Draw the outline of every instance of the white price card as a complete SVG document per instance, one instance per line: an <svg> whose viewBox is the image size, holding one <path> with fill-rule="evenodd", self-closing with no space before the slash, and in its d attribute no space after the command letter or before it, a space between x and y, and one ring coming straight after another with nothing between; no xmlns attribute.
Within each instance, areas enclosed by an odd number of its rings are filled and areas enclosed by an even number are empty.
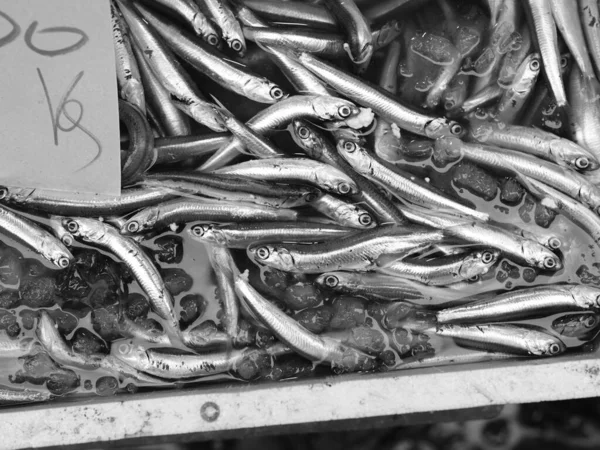
<svg viewBox="0 0 600 450"><path fill-rule="evenodd" d="M120 191L120 158L118 105L114 55L110 18L109 0L0 0L0 185L47 189L78 193L118 195Z"/></svg>

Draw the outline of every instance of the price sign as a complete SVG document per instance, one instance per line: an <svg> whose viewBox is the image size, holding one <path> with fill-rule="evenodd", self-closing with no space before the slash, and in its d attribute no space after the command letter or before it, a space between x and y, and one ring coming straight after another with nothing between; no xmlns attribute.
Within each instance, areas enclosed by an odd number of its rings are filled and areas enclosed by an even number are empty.
<svg viewBox="0 0 600 450"><path fill-rule="evenodd" d="M58 190L67 192L116 195L120 194L120 159L118 106L114 56L108 0L0 0L0 185Z"/></svg>

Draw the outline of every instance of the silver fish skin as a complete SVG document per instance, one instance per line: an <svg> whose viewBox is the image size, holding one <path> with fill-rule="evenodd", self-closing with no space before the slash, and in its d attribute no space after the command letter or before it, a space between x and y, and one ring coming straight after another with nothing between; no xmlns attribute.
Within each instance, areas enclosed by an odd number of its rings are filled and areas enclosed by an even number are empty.
<svg viewBox="0 0 600 450"><path fill-rule="evenodd" d="M581 313L579 314L569 314L558 318L553 321L551 326L553 330L562 336L573 338L577 338L588 341L596 330L600 321L600 315L593 313Z"/></svg>
<svg viewBox="0 0 600 450"><path fill-rule="evenodd" d="M574 142L590 151L596 159L600 159L600 83L595 79L586 79L578 67L573 67L570 75L568 87L571 110L570 114L571 134Z"/></svg>
<svg viewBox="0 0 600 450"><path fill-rule="evenodd" d="M565 344L557 337L546 332L544 328L531 325L501 324L471 325L443 324L437 327L436 332L439 336L453 337L459 345L470 348L481 349L519 355L548 356L554 356L564 352L566 348Z"/></svg>
<svg viewBox="0 0 600 450"><path fill-rule="evenodd" d="M273 22L282 23L295 23L307 25L311 27L332 30L337 30L337 23L333 15L324 6L302 2L295 2L292 6L283 2L275 0L244 0L243 4L261 17Z"/></svg>
<svg viewBox="0 0 600 450"><path fill-rule="evenodd" d="M56 323L46 310L42 310L36 328L36 335L42 346L53 360L62 365L75 367L86 370L94 370L101 366L102 355L87 355L74 352L60 334Z"/></svg>
<svg viewBox="0 0 600 450"><path fill-rule="evenodd" d="M494 25L495 25L498 19L499 13L503 4L504 0L486 0L485 3L488 8L490 12L490 17L492 27Z"/></svg>
<svg viewBox="0 0 600 450"><path fill-rule="evenodd" d="M18 390L10 389L0 388L0 404L6 405L24 403L42 402L50 400L54 397L48 392L44 392L27 389L22 389Z"/></svg>
<svg viewBox="0 0 600 450"><path fill-rule="evenodd" d="M167 333L154 329L147 329L141 325L131 320L127 316L123 315L119 319L117 325L119 331L123 337L134 338L146 342L164 346L171 346L173 345Z"/></svg>
<svg viewBox="0 0 600 450"><path fill-rule="evenodd" d="M294 181L311 184L323 190L341 195L351 195L359 192L356 183L347 175L338 169L319 162L304 158L272 158L260 160L251 160L217 170L212 173L224 175L239 175L269 181Z"/></svg>
<svg viewBox="0 0 600 450"><path fill-rule="evenodd" d="M453 214L465 216L484 221L489 220L489 215L465 206L451 199L427 186L418 183L412 180L410 175L402 172L398 169L393 169L383 162L378 160L367 152L366 149L351 141L339 140L337 148L339 153L358 173L389 190L395 196L401 200L405 200L429 208L438 208Z"/></svg>
<svg viewBox="0 0 600 450"><path fill-rule="evenodd" d="M186 329L182 334L182 339L186 346L197 351L204 351L217 348L222 349L231 348L234 340L225 332L218 329L214 322L210 321L206 321L201 324L191 329Z"/></svg>
<svg viewBox="0 0 600 450"><path fill-rule="evenodd" d="M589 56L581 22L577 1L549 0L555 22L571 53L581 71L588 78L594 78L594 70L592 62Z"/></svg>
<svg viewBox="0 0 600 450"><path fill-rule="evenodd" d="M472 126L469 132L469 140L476 141L489 146L495 146L528 154L562 165L567 165L577 170L597 170L600 166L599 159L587 149L567 139L561 138L552 133L536 128L517 125L508 125L491 122L486 122Z"/></svg>
<svg viewBox="0 0 600 450"><path fill-rule="evenodd" d="M539 50L542 57L544 69L547 78L552 92L559 107L564 107L567 103L567 98L560 71L560 54L558 48L558 40L556 26L552 11L551 2L544 0L528 0L528 5L532 14Z"/></svg>
<svg viewBox="0 0 600 450"><path fill-rule="evenodd" d="M222 222L267 221L288 221L297 219L297 212L289 209L279 209L256 205L237 203L229 203L217 201L182 199L177 199L144 209L128 219L121 229L121 234L139 234L153 229L158 230L163 229L173 224L186 223L196 221Z"/></svg>
<svg viewBox="0 0 600 450"><path fill-rule="evenodd" d="M166 136L186 136L191 134L190 119L182 110L178 108L171 101L170 94L163 86L152 71L138 46L134 45L133 50L139 65L139 68L148 106L156 115L156 117L162 126ZM160 157L160 152L159 150L157 162Z"/></svg>
<svg viewBox="0 0 600 450"><path fill-rule="evenodd" d="M106 249L116 256L127 266L142 289L147 295L153 309L161 318L165 320L168 332L175 333L176 337L180 334L178 319L175 314L171 295L167 289L161 276L154 264L134 240L121 235L118 230L111 226L96 220L83 218L69 218L64 221L65 228L77 238L86 243Z"/></svg>
<svg viewBox="0 0 600 450"><path fill-rule="evenodd" d="M450 364L454 365L465 364L479 363L491 361L502 361L517 358L517 356L508 353L485 351L469 351L468 353L439 355L440 354L427 355L423 357L418 357L408 359L404 359L393 367L394 370L415 369L440 366Z"/></svg>
<svg viewBox="0 0 600 450"><path fill-rule="evenodd" d="M308 222L258 222L260 223L216 224L199 224L192 226L189 230L193 239L201 242L219 245L234 249L245 249L251 244L261 242L272 242L276 241L289 242L320 242L329 241L350 234L356 230L336 225Z"/></svg>
<svg viewBox="0 0 600 450"><path fill-rule="evenodd" d="M438 75L435 81L429 90L427 94L424 106L430 108L436 108L439 104L442 98L443 94L447 89L453 79L459 71L462 63L462 56L458 48L447 39L443 39L442 50L441 50L451 58L451 62L448 64L443 66Z"/></svg>
<svg viewBox="0 0 600 450"><path fill-rule="evenodd" d="M578 0L579 12L583 30L586 40L588 49L594 63L596 71L596 76L600 75L600 7L596 0Z"/></svg>
<svg viewBox="0 0 600 450"><path fill-rule="evenodd" d="M280 341L301 355L313 361L321 363L330 363L332 367L340 368L345 370L368 369L374 367L374 360L365 353L345 345L334 339L313 334L300 325L297 321L287 315L260 295L250 284L245 273L236 277L235 282L236 291L262 323L266 325Z"/></svg>
<svg viewBox="0 0 600 450"><path fill-rule="evenodd" d="M133 51L131 41L124 24L113 1L111 1L111 19L117 76L117 80L122 98L133 104L145 112L146 108L144 90L140 73Z"/></svg>
<svg viewBox="0 0 600 450"><path fill-rule="evenodd" d="M470 79L467 75L461 74L457 74L452 80L444 92L442 97L444 108L449 112L459 112L467 98L469 87Z"/></svg>
<svg viewBox="0 0 600 450"><path fill-rule="evenodd" d="M4 207L0 206L0 232L23 244L41 255L61 270L68 267L73 259L73 256L63 243L53 235L31 221L15 213Z"/></svg>
<svg viewBox="0 0 600 450"><path fill-rule="evenodd" d="M287 96L278 85L263 77L255 74L240 66L228 63L223 57L210 48L206 49L188 33L182 30L173 22L168 20L151 10L140 5L138 8L144 17L177 55L190 64L196 69L223 87L250 99L262 103L271 104L283 99Z"/></svg>
<svg viewBox="0 0 600 450"><path fill-rule="evenodd" d="M194 0L142 0L140 1L150 5L157 3L169 9L177 14L181 18L194 30L195 34L201 37L209 44L216 47L220 47L220 40L219 35L214 27L204 13L200 9ZM142 6L138 0L138 9Z"/></svg>
<svg viewBox="0 0 600 450"><path fill-rule="evenodd" d="M8 336L4 330L0 335L0 359L9 358L19 358L25 356L34 352L41 345L34 338L28 337L15 339Z"/></svg>
<svg viewBox="0 0 600 450"><path fill-rule="evenodd" d="M497 100L503 95L504 91L501 87L496 84L491 85L487 86L470 97L466 100L465 100L460 109L461 112L466 114Z"/></svg>
<svg viewBox="0 0 600 450"><path fill-rule="evenodd" d="M325 0L324 4L330 10L337 20L338 24L345 29L347 38L346 50L352 61L356 64L360 65L369 63L374 51L373 40L370 27L367 21L353 0Z"/></svg>
<svg viewBox="0 0 600 450"><path fill-rule="evenodd" d="M222 0L196 0L198 5L202 10L206 11L214 23L218 26L221 31L222 36L230 48L242 56L247 52L246 44L242 30L232 11L226 2Z"/></svg>
<svg viewBox="0 0 600 450"><path fill-rule="evenodd" d="M478 277L487 273L490 269L498 260L500 253L498 250L478 250L467 255L460 255L438 258L428 261L410 260L397 260L387 264L383 264L376 270L387 275L403 277L429 285L436 286L444 286Z"/></svg>
<svg viewBox="0 0 600 450"><path fill-rule="evenodd" d="M222 146L228 143L231 138L230 134L222 133L212 133L204 135L172 135L171 137L157 138L155 140L156 161L155 165L175 163L200 156L204 156L217 150ZM175 108L178 113L182 112ZM188 116L183 115L186 120Z"/></svg>
<svg viewBox="0 0 600 450"><path fill-rule="evenodd" d="M512 260L545 270L559 271L563 266L561 259L554 253L543 245L533 240L520 236L501 227L486 223L466 221L462 219L438 215L429 211L422 212L412 208L401 207L402 211L408 219L417 224L444 230L447 235L456 237L466 241L497 249Z"/></svg>
<svg viewBox="0 0 600 450"><path fill-rule="evenodd" d="M178 352L173 352L150 348L146 348L132 341L123 341L111 347L111 355L139 371L157 377L168 379L182 379L200 377L227 372L235 368L251 351L245 350L232 350L221 352L198 354Z"/></svg>
<svg viewBox="0 0 600 450"><path fill-rule="evenodd" d="M496 111L496 119L505 124L512 124L516 122L533 91L536 84L541 67L541 60L538 53L532 53L526 57L518 69L509 88L503 94L498 103Z"/></svg>
<svg viewBox="0 0 600 450"><path fill-rule="evenodd" d="M350 228L361 229L373 228L376 224L372 216L363 208L358 205L332 195L326 194L312 202L310 206L327 217L333 220L340 225Z"/></svg>
<svg viewBox="0 0 600 450"><path fill-rule="evenodd" d="M532 43L531 34L527 23L523 24L518 32L521 36L521 43L519 49L508 52L503 59L500 66L497 85L506 88L510 87L513 80L519 68L523 61L531 52Z"/></svg>
<svg viewBox="0 0 600 450"><path fill-rule="evenodd" d="M209 259L216 277L217 291L223 311L223 315L221 319L225 333L232 339L238 335L239 306L234 284L234 272L237 268L230 252L227 248L220 246L214 245L209 248Z"/></svg>
<svg viewBox="0 0 600 450"><path fill-rule="evenodd" d="M261 111L245 124L259 134L269 134L290 123L293 119L304 118L322 121L335 121L335 126L343 126L361 113L360 109L350 102L336 97L316 95L299 95L289 97ZM242 142L234 138L226 145L221 148L198 169L206 172L225 166L243 150ZM370 125L370 123L360 123L357 128Z"/></svg>
<svg viewBox="0 0 600 450"><path fill-rule="evenodd" d="M396 123L401 128L416 134L432 138L449 135L463 136L464 130L460 124L440 117L430 116L414 111L398 102L392 95L366 82L362 79L349 74L307 53L301 53L297 56L300 62L337 91L367 108L371 108L375 113L392 123Z"/></svg>
<svg viewBox="0 0 600 450"><path fill-rule="evenodd" d="M214 131L227 131L216 119L212 104L207 102L192 79L186 72L166 44L157 34L142 18L131 0L116 0L125 19L131 31L133 40L140 50L142 55L160 82L169 93L172 102L180 109L197 122L208 127Z"/></svg>
<svg viewBox="0 0 600 450"><path fill-rule="evenodd" d="M131 380L141 385L143 384L156 386L157 385L165 385L170 384L167 380L149 375L141 372L120 360L112 355L105 355L101 362L101 368L118 377L120 381ZM119 341L116 341L112 344L117 345Z"/></svg>
<svg viewBox="0 0 600 450"><path fill-rule="evenodd" d="M540 198L541 204L555 212L564 214L568 219L579 226L594 239L597 244L600 244L600 217L581 203L545 184L528 177L528 181L539 193L533 193Z"/></svg>
<svg viewBox="0 0 600 450"><path fill-rule="evenodd" d="M474 301L458 306L445 309L437 313L438 323L488 323L544 317L558 313L600 308L600 289L591 286L581 285L549 285L551 286L537 287L517 290L500 294L478 295Z"/></svg>
<svg viewBox="0 0 600 450"><path fill-rule="evenodd" d="M245 38L256 43L260 46L287 48L293 48L298 50L317 54L327 58L338 58L346 56L346 52L342 36L334 32L311 29L300 29L294 26L289 27L271 27L267 28L259 27L244 27L243 31Z"/></svg>
<svg viewBox="0 0 600 450"><path fill-rule="evenodd" d="M248 247L247 252L249 258L257 263L289 272L298 273L321 273L329 271L346 270L352 270L363 271L375 268L377 259L385 255L396 255L400 257L425 248L440 241L444 238L444 233L440 231L433 231L423 228L384 226L371 230L361 231L331 242L310 245L286 244L253 244Z"/></svg>

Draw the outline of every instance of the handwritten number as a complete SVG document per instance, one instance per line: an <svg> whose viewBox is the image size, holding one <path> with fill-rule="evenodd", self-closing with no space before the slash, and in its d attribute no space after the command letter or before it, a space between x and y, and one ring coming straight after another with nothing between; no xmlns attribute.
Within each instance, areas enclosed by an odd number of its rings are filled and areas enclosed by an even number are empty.
<svg viewBox="0 0 600 450"><path fill-rule="evenodd" d="M16 22L9 16L5 12L0 11L0 16L7 20L11 25L13 27L12 31L5 36L0 39L0 48L10 43L16 39L20 35L21 29L17 22Z"/></svg>
<svg viewBox="0 0 600 450"><path fill-rule="evenodd" d="M84 46L89 40L89 38L85 32L77 28L71 27L51 27L40 30L38 33L71 33L79 35L80 37L79 41L65 48L53 50L45 50L38 47L31 41L38 25L38 21L33 21L25 33L24 39L28 47L35 52L41 55L53 57L66 54L77 50Z"/></svg>
<svg viewBox="0 0 600 450"><path fill-rule="evenodd" d="M77 127L84 133L92 139L98 148L96 154L93 159L77 170L77 172L82 170L94 163L100 156L102 151L101 142L85 127L81 123L84 112L83 104L79 100L70 98L72 92L84 75L84 71L79 72L73 80L62 97L56 110L54 110L48 89L41 70L37 67L37 72L41 82L48 105L51 119L55 145L59 146L58 135L58 131L71 132ZM68 104L76 104L79 108L79 115L75 118L70 116L66 109ZM61 115L71 122L71 125L66 127L60 124Z"/></svg>

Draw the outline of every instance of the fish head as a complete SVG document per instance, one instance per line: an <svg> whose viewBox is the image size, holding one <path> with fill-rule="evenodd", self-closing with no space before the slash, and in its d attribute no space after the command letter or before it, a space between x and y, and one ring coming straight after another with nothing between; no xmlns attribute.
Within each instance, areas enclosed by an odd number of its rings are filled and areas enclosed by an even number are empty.
<svg viewBox="0 0 600 450"><path fill-rule="evenodd" d="M126 221L121 227L120 234L129 235L143 232L152 229L158 221L159 217L159 209L156 207L149 207L142 210Z"/></svg>
<svg viewBox="0 0 600 450"><path fill-rule="evenodd" d="M295 143L303 149L311 158L320 160L323 154L323 148L328 144L320 133L306 121L298 119L292 121L290 126L291 130L291 135Z"/></svg>
<svg viewBox="0 0 600 450"><path fill-rule="evenodd" d="M460 139L453 137L441 137L435 140L434 148L432 156L433 156L433 160L438 167L443 167L450 163L458 160L461 156L462 141Z"/></svg>
<svg viewBox="0 0 600 450"><path fill-rule="evenodd" d="M562 269L563 265L562 261L559 256L549 249L538 243L530 240L523 240L521 246L522 254L527 263L532 266L537 267L543 270L556 271Z"/></svg>
<svg viewBox="0 0 600 450"><path fill-rule="evenodd" d="M344 279L347 278L347 274L344 272L327 272L329 273L324 273L318 276L315 282L320 287L331 290L338 290L343 283Z"/></svg>
<svg viewBox="0 0 600 450"><path fill-rule="evenodd" d="M531 335L524 338L527 344L528 350L531 354L541 356L554 356L563 353L567 347L561 340L554 336L550 335L544 336L539 335L535 336Z"/></svg>
<svg viewBox="0 0 600 450"><path fill-rule="evenodd" d="M364 209L350 203L343 203L338 206L335 211L336 218L338 217L340 224L346 224L354 228L361 229L367 229L375 227L376 223L370 213Z"/></svg>
<svg viewBox="0 0 600 450"><path fill-rule="evenodd" d="M592 286L586 285L575 285L570 290L572 295L577 305L583 308L587 308L600 309L600 288Z"/></svg>
<svg viewBox="0 0 600 450"><path fill-rule="evenodd" d="M402 34L402 24L396 20L390 20L384 24L377 30L372 33L374 45L376 49L378 49L386 46Z"/></svg>
<svg viewBox="0 0 600 450"><path fill-rule="evenodd" d="M490 269L497 262L500 255L500 251L493 249L486 249L482 250L479 250L472 253L465 258L460 268L460 277L469 280L478 279L480 275L486 274Z"/></svg>
<svg viewBox="0 0 600 450"><path fill-rule="evenodd" d="M220 229L218 224L196 224L189 228L188 231L193 239L203 242L207 242L216 244L221 245L227 245L227 240L222 230Z"/></svg>
<svg viewBox="0 0 600 450"><path fill-rule="evenodd" d="M268 244L253 244L248 247L247 252L248 255L251 260L260 265L265 265L285 271L293 271L295 264L294 258L287 247Z"/></svg>
<svg viewBox="0 0 600 450"><path fill-rule="evenodd" d="M349 101L337 97L325 96L316 96L311 99L311 105L314 113L320 120L327 121L345 121L359 114L361 110L356 105Z"/></svg>
<svg viewBox="0 0 600 450"><path fill-rule="evenodd" d="M45 347L51 346L55 342L57 341L58 332L55 320L53 319L47 311L42 310L40 313L35 332L38 339Z"/></svg>
<svg viewBox="0 0 600 450"><path fill-rule="evenodd" d="M564 161L574 169L583 172L588 172L596 170L600 167L600 161L586 149L576 143L566 139L557 139L550 142L550 147L552 154Z"/></svg>
<svg viewBox="0 0 600 450"><path fill-rule="evenodd" d="M261 103L270 104L275 103L289 96L277 85L264 78L252 77L247 80L242 89L246 97Z"/></svg>
<svg viewBox="0 0 600 450"><path fill-rule="evenodd" d="M371 172L372 159L367 153L365 148L358 143L352 140L340 139L337 143L337 151L354 169L358 173L365 175Z"/></svg>
<svg viewBox="0 0 600 450"><path fill-rule="evenodd" d="M79 238L85 242L95 243L96 242L101 242L107 233L107 225L100 221L87 218L64 218L62 222L65 229L72 235L77 238Z"/></svg>
<svg viewBox="0 0 600 450"><path fill-rule="evenodd" d="M571 314L560 317L554 320L551 325L553 330L562 335L569 337L582 338L588 336L588 334L596 328L600 322L598 314L588 313L584 313L582 314Z"/></svg>
<svg viewBox="0 0 600 450"><path fill-rule="evenodd" d="M586 184L582 184L579 192L579 196L580 202L584 204L596 212L596 214L600 215L600 189L594 185L590 183Z"/></svg>
<svg viewBox="0 0 600 450"><path fill-rule="evenodd" d="M149 367L149 359L145 348L138 344L134 343L134 341L130 339L119 340L112 343L111 346L110 354L119 360L134 368Z"/></svg>
<svg viewBox="0 0 600 450"><path fill-rule="evenodd" d="M73 255L71 253L61 241L51 238L53 239L42 239L38 249L39 253L60 269L64 269L68 267L73 259Z"/></svg>
<svg viewBox="0 0 600 450"><path fill-rule="evenodd" d="M465 127L458 122L444 118L435 118L427 123L424 130L427 138L434 139L447 136L450 137L462 138L466 133Z"/></svg>
<svg viewBox="0 0 600 450"><path fill-rule="evenodd" d="M326 166L321 170L315 170L312 175L317 185L324 188L326 190L343 196L356 194L359 192L358 187L355 182L340 170L330 166Z"/></svg>

